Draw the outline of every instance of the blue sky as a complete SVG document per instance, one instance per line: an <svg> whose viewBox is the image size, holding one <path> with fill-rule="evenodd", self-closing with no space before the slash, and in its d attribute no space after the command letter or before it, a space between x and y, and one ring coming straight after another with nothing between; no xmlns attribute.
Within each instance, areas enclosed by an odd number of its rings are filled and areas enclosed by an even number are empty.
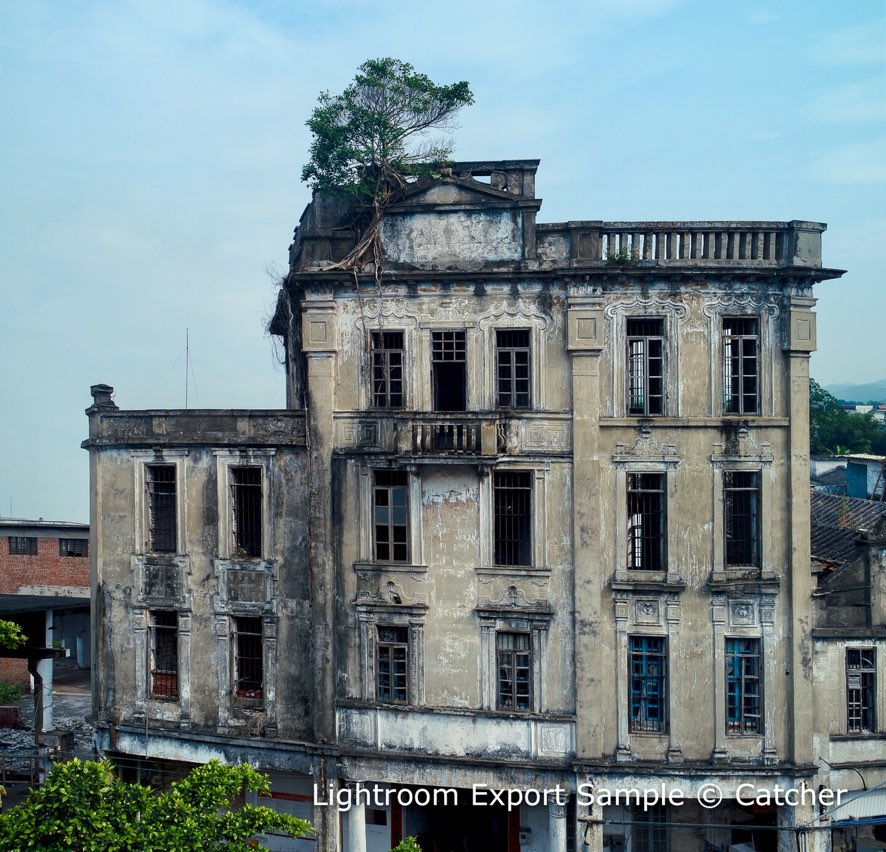
<svg viewBox="0 0 886 852"><path fill-rule="evenodd" d="M810 219L830 223L824 238L824 264L850 270L842 280L819 286L819 348L811 371L822 383L875 380L885 376L886 283L880 253L886 243L886 9L883 1L720 3L701 0L616 0L423 4L400 2L268 0L109 0L0 3L0 360L4 382L0 412L0 515L88 520L87 454L81 450L91 383L111 383L121 408L172 408L184 405L184 341L188 327L193 365L191 407L282 407L285 383L263 331L291 235L309 195L298 179L309 143L305 122L321 90L341 91L365 58L390 55L412 63L439 83L469 80L477 102L461 114L454 156L463 159L540 158L541 222L574 219Z"/></svg>

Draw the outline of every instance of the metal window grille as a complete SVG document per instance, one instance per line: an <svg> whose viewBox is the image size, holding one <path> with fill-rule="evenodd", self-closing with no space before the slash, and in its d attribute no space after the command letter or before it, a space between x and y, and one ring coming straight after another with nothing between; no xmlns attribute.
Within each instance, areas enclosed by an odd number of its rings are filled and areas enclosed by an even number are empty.
<svg viewBox="0 0 886 852"><path fill-rule="evenodd" d="M846 649L847 707L847 729L849 733L870 733L876 731L876 649L872 648Z"/></svg>
<svg viewBox="0 0 886 852"><path fill-rule="evenodd" d="M235 651L234 664L234 689L236 697L260 700L263 696L263 648L262 619L255 617L235 617L234 622L234 647Z"/></svg>
<svg viewBox="0 0 886 852"><path fill-rule="evenodd" d="M664 413L664 321L660 319L652 319L628 318L627 323L627 383L628 415L660 415Z"/></svg>
<svg viewBox="0 0 886 852"><path fill-rule="evenodd" d="M256 558L262 556L262 473L259 467L231 467L231 481L233 516L234 544L237 555Z"/></svg>
<svg viewBox="0 0 886 852"><path fill-rule="evenodd" d="M175 465L147 465L145 479L148 514L148 535L147 548L149 552L177 552L177 522L176 471Z"/></svg>
<svg viewBox="0 0 886 852"><path fill-rule="evenodd" d="M10 536L8 540L9 555L37 555L37 537L14 536Z"/></svg>
<svg viewBox="0 0 886 852"><path fill-rule="evenodd" d="M393 703L408 703L409 640L407 627L384 626L380 625L377 628L377 657L376 661L377 697L379 701Z"/></svg>
<svg viewBox="0 0 886 852"><path fill-rule="evenodd" d="M179 693L178 674L178 613L169 611L153 611L151 617L151 695L158 697L177 697Z"/></svg>
<svg viewBox="0 0 886 852"><path fill-rule="evenodd" d="M637 473L627 475L627 498L628 540L627 567L632 570L663 570L666 563L666 515L665 502L666 475L659 473Z"/></svg>
<svg viewBox="0 0 886 852"><path fill-rule="evenodd" d="M759 344L758 319L749 317L724 317L722 326L723 359L724 412L728 414L759 414L758 392L759 388Z"/></svg>
<svg viewBox="0 0 886 852"><path fill-rule="evenodd" d="M372 405L378 408L401 408L403 404L404 333L400 331L378 331L371 334L372 352Z"/></svg>
<svg viewBox="0 0 886 852"><path fill-rule="evenodd" d="M760 641L756 639L729 638L725 639L726 660L726 691L727 733L736 734L757 734L762 732L762 714Z"/></svg>
<svg viewBox="0 0 886 852"><path fill-rule="evenodd" d="M724 471L724 512L725 566L760 566L760 474L754 471Z"/></svg>
<svg viewBox="0 0 886 852"><path fill-rule="evenodd" d="M62 557L88 557L88 539L77 539L61 538L59 541L59 555Z"/></svg>
<svg viewBox="0 0 886 852"><path fill-rule="evenodd" d="M497 329L496 335L497 393L497 405L501 408L530 408L530 333L528 329Z"/></svg>
<svg viewBox="0 0 886 852"><path fill-rule="evenodd" d="M432 331L432 378L434 405L435 411L466 411L467 394L466 389L467 382L466 363L466 335L464 330Z"/></svg>
<svg viewBox="0 0 886 852"><path fill-rule="evenodd" d="M532 565L532 471L495 471L493 480L494 502L494 564L499 565Z"/></svg>
<svg viewBox="0 0 886 852"><path fill-rule="evenodd" d="M373 500L375 560L385 562L409 562L409 552L408 474L404 471L375 471Z"/></svg>
<svg viewBox="0 0 886 852"><path fill-rule="evenodd" d="M511 633L499 632L496 637L498 672L497 709L518 710L532 710L531 670L532 663L530 635L526 633Z"/></svg>
<svg viewBox="0 0 886 852"><path fill-rule="evenodd" d="M669 820L668 809L666 805L653 805L638 810L633 813L633 826L631 842L632 852L670 852Z"/></svg>
<svg viewBox="0 0 886 852"><path fill-rule="evenodd" d="M631 636L629 644L630 699L630 730L641 732L665 732L667 728L667 663L666 640L662 637Z"/></svg>

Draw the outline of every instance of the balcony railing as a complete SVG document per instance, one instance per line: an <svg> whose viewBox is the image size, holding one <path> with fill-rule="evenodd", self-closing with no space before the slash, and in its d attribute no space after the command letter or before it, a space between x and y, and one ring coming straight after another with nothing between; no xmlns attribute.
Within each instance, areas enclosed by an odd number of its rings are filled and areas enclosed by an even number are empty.
<svg viewBox="0 0 886 852"><path fill-rule="evenodd" d="M475 455L481 453L482 440L481 425L478 421L445 418L447 419L422 420L412 423L413 452L420 455L437 453L450 455L455 454Z"/></svg>

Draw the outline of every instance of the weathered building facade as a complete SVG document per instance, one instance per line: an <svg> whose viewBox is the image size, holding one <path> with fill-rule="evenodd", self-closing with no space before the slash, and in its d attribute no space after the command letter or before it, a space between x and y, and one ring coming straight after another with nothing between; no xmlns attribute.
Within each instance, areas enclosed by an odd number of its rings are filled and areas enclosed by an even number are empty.
<svg viewBox="0 0 886 852"><path fill-rule="evenodd" d="M87 446L92 457L97 656L96 705L104 748L114 753L177 761L245 757L272 771L283 802L313 810L321 849L381 850L413 833L430 849L541 850L704 850L746 841L761 849L796 849L798 829L818 816L809 796L798 806L749 799L752 789L814 790L820 779L816 716L809 516L808 361L815 344L813 284L841 274L820 265L821 224L806 222L537 223L536 161L458 163L434 180L416 182L385 214L381 227L383 270L350 270L338 263L357 242L360 220L343 201L317 196L301 219L272 326L286 356L286 411L118 412L106 386L95 386ZM644 808L637 795L665 789L672 802ZM825 848L826 831L802 834L809 850ZM355 799L341 819L329 800ZM510 790L515 807L487 792ZM724 801L709 808L712 788Z"/></svg>

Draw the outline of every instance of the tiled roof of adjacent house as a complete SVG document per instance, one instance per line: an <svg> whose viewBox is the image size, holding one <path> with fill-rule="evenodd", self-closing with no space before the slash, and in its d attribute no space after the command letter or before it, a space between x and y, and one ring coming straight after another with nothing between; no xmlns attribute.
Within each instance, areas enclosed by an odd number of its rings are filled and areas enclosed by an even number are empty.
<svg viewBox="0 0 886 852"><path fill-rule="evenodd" d="M831 494L821 491L812 491L811 496L811 553L814 558L841 564L854 559L857 551L855 542L859 529L871 529L882 519L886 518L886 503L882 502Z"/></svg>

